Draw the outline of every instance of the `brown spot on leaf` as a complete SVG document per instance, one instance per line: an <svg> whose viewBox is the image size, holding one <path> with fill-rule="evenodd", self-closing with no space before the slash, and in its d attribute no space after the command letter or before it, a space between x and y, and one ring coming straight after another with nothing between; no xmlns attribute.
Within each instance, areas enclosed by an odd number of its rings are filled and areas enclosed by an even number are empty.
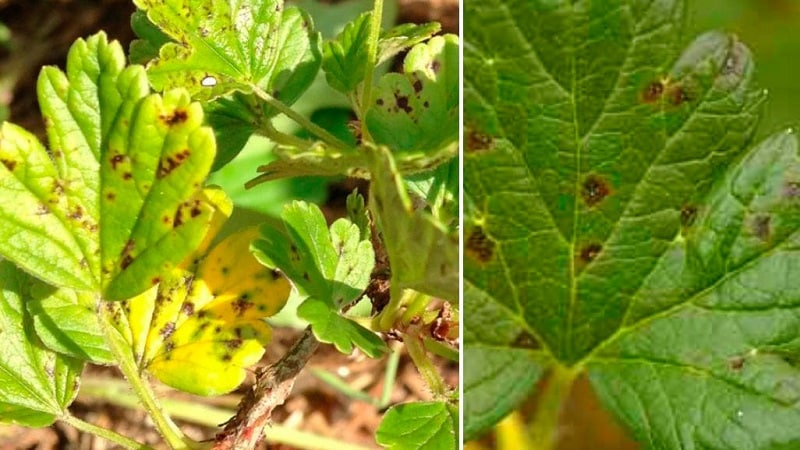
<svg viewBox="0 0 800 450"><path fill-rule="evenodd" d="M603 178L597 175L591 174L584 180L581 193L584 201L589 207L593 207L610 195L610 187L607 181Z"/></svg>
<svg viewBox="0 0 800 450"><path fill-rule="evenodd" d="M132 174L131 172L127 172L123 174L123 179L126 180L131 180L132 178Z"/></svg>
<svg viewBox="0 0 800 450"><path fill-rule="evenodd" d="M0 159L0 161L9 171L13 171L17 164L17 162L9 159Z"/></svg>
<svg viewBox="0 0 800 450"><path fill-rule="evenodd" d="M527 332L523 330L515 339L512 344L512 347L518 348L531 349L537 349L541 348L541 346L536 339Z"/></svg>
<svg viewBox="0 0 800 450"><path fill-rule="evenodd" d="M434 60L431 64L430 66L431 70L435 73L437 73L439 72L441 68L441 64L438 60Z"/></svg>
<svg viewBox="0 0 800 450"><path fill-rule="evenodd" d="M226 347L231 350L235 350L241 347L243 343L243 339L236 339L234 340L230 340L226 341Z"/></svg>
<svg viewBox="0 0 800 450"><path fill-rule="evenodd" d="M602 246L598 243L590 243L590 244L583 246L580 251L580 260L586 263L593 261L602 250Z"/></svg>
<svg viewBox="0 0 800 450"><path fill-rule="evenodd" d="M114 201L116 198L116 194L113 192L108 192L106 195L106 199L110 201Z"/></svg>
<svg viewBox="0 0 800 450"><path fill-rule="evenodd" d="M673 89L671 89L669 97L671 102L675 106L679 106L686 102L691 100L690 96L685 88L680 85L676 85Z"/></svg>
<svg viewBox="0 0 800 450"><path fill-rule="evenodd" d="M800 181L790 181L786 183L784 190L784 196L788 198L793 199L800 198Z"/></svg>
<svg viewBox="0 0 800 450"><path fill-rule="evenodd" d="M731 358L728 361L729 368L732 370L737 371L741 370L744 366L745 360L742 356L736 356Z"/></svg>
<svg viewBox="0 0 800 450"><path fill-rule="evenodd" d="M110 159L110 163L113 170L117 170L119 164L123 163L125 158L124 156L120 154L116 154Z"/></svg>
<svg viewBox="0 0 800 450"><path fill-rule="evenodd" d="M83 212L82 207L78 206L76 206L68 215L69 218L75 220L80 220L83 216Z"/></svg>
<svg viewBox="0 0 800 450"><path fill-rule="evenodd" d="M243 294L234 302L232 306L233 306L234 310L238 316L242 316L245 312L253 306L253 303L249 301L249 295Z"/></svg>
<svg viewBox="0 0 800 450"><path fill-rule="evenodd" d="M468 257L481 263L486 263L491 260L494 254L495 243L485 234L483 228L479 226L476 226L471 229L465 243L465 253Z"/></svg>
<svg viewBox="0 0 800 450"><path fill-rule="evenodd" d="M681 209L680 214L680 218L681 226L686 227L692 226L695 220L698 212L697 206L690 204L685 204Z"/></svg>
<svg viewBox="0 0 800 450"><path fill-rule="evenodd" d="M396 102L396 106L400 109L402 109L405 113L409 114L414 110L410 107L409 102L409 97L407 96L395 95Z"/></svg>
<svg viewBox="0 0 800 450"><path fill-rule="evenodd" d="M175 329L175 323L173 322L168 322L159 332L160 337L165 340L167 339L174 333Z"/></svg>
<svg viewBox="0 0 800 450"><path fill-rule="evenodd" d="M383 106L384 102L385 101L381 98L378 98L376 101L376 105L381 106Z"/></svg>
<svg viewBox="0 0 800 450"><path fill-rule="evenodd" d="M417 93L421 92L423 86L421 80L417 78L414 82L412 86L416 94Z"/></svg>
<svg viewBox="0 0 800 450"><path fill-rule="evenodd" d="M160 160L157 172L157 178L161 179L167 176L180 166L191 154L190 149L185 149L180 152Z"/></svg>
<svg viewBox="0 0 800 450"><path fill-rule="evenodd" d="M771 217L768 215L758 215L753 218L751 226L753 234L761 240L765 241L769 239L771 232Z"/></svg>
<svg viewBox="0 0 800 450"><path fill-rule="evenodd" d="M232 360L232 355L226 353L226 354L221 357L222 361L227 362L228 362Z"/></svg>
<svg viewBox="0 0 800 450"><path fill-rule="evenodd" d="M195 307L193 302L186 301L181 305L181 310L186 316L190 316L194 314L194 311Z"/></svg>
<svg viewBox="0 0 800 450"><path fill-rule="evenodd" d="M39 204L35 212L36 215L45 215L50 213L50 209L47 206L43 204Z"/></svg>
<svg viewBox="0 0 800 450"><path fill-rule="evenodd" d="M492 137L473 129L467 128L465 145L467 152L478 152L492 149L494 146L494 141Z"/></svg>
<svg viewBox="0 0 800 450"><path fill-rule="evenodd" d="M159 277L153 277L151 280L151 285L155 286L155 285L159 284L161 280L160 279Z"/></svg>
<svg viewBox="0 0 800 450"><path fill-rule="evenodd" d="M654 103L658 101L661 97L664 91L664 83L660 81L654 81L647 85L642 92L641 97L643 102L648 103Z"/></svg>
<svg viewBox="0 0 800 450"><path fill-rule="evenodd" d="M123 270L127 268L133 261L134 258L130 255L126 255L121 259L120 264L120 268Z"/></svg>
<svg viewBox="0 0 800 450"><path fill-rule="evenodd" d="M177 109L171 114L164 115L158 116L162 121L169 126L173 126L185 122L188 118L188 114L185 110L181 109Z"/></svg>

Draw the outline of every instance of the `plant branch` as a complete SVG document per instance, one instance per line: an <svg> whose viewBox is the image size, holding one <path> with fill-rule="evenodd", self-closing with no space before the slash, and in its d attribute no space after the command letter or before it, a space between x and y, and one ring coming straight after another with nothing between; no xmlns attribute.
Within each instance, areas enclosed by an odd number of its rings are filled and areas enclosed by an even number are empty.
<svg viewBox="0 0 800 450"><path fill-rule="evenodd" d="M569 394L573 383L580 370L559 365L555 365L546 383L547 383L537 404L530 430L532 449L539 450L551 450L557 447L558 440L558 424L563 405Z"/></svg>
<svg viewBox="0 0 800 450"><path fill-rule="evenodd" d="M140 443L120 434L108 429L91 424L69 414L60 417L60 420L83 432L89 433L114 443L124 448L132 450L152 450L152 448L146 445Z"/></svg>
<svg viewBox="0 0 800 450"><path fill-rule="evenodd" d="M293 110L282 102L272 96L256 85L254 83L251 87L256 95L262 100L300 125L307 130L315 135L322 140L328 145L336 149L344 150L350 147L334 136L326 130L318 126L302 115Z"/></svg>
<svg viewBox="0 0 800 450"><path fill-rule="evenodd" d="M214 450L233 449L252 449L260 441L264 428L269 422L273 409L284 402L290 393L297 375L304 368L308 361L319 345L309 326L300 338L290 350L275 364L258 371L256 383L240 402L236 415L227 422L223 431L217 434Z"/></svg>
<svg viewBox="0 0 800 450"><path fill-rule="evenodd" d="M374 0L373 10L371 16L369 35L367 42L367 60L361 98L360 107L364 116L371 105L371 95L374 71L377 63L377 54L382 20L383 0ZM361 117L361 135L365 141L371 142L372 140L367 127L365 117Z"/></svg>
<svg viewBox="0 0 800 450"><path fill-rule="evenodd" d="M435 398L440 399L446 398L448 393L446 385L427 353L424 347L422 337L424 334L423 328L424 324L420 321L409 326L406 332L403 333L402 337L409 355L423 378L434 395Z"/></svg>

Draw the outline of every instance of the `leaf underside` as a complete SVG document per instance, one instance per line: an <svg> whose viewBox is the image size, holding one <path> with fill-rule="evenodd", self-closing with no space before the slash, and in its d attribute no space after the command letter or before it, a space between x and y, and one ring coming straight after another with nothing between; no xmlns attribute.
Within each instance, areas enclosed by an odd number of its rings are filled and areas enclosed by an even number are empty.
<svg viewBox="0 0 800 450"><path fill-rule="evenodd" d="M487 374L465 384L465 432L471 438L497 421L518 403L508 401L499 409L490 394L498 382L510 382L498 369L513 357L515 370L524 364L529 372L516 389L529 391L553 363L586 370L603 403L649 448L791 449L800 444L800 431L788 424L800 420L798 350L800 258L800 166L796 136L784 131L754 146L750 143L765 95L753 81L754 66L747 48L731 36L714 32L700 36L678 55L685 2L674 0L532 1L467 2L465 14L465 347Z"/></svg>

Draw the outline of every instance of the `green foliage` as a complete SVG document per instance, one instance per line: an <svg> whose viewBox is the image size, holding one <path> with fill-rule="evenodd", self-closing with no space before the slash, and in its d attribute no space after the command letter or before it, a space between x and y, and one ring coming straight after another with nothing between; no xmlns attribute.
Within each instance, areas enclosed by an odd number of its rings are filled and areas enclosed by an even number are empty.
<svg viewBox="0 0 800 450"><path fill-rule="evenodd" d="M391 450L410 450L419 449L444 450L458 448L459 444L458 433L458 410L444 402L420 402L393 406L387 412L378 431L377 436L378 443Z"/></svg>
<svg viewBox="0 0 800 450"><path fill-rule="evenodd" d="M355 345L370 357L376 357L388 350L384 342L373 333L357 323L340 315L339 311L360 297L369 281L375 258L369 236L363 236L358 226L346 219L339 219L328 228L319 207L300 202L286 207L282 216L285 231L264 225L261 230L261 239L253 243L254 255L266 265L278 267L308 296L298 310L298 315L310 323L317 339L322 342L331 343L344 353L350 353Z"/></svg>
<svg viewBox="0 0 800 450"><path fill-rule="evenodd" d="M644 443L654 448L698 447L736 449L792 448L800 443L800 435L790 423L799 417L796 396L796 321L798 268L796 254L800 225L800 170L796 136L782 132L755 146L751 145L765 93L754 82L750 51L735 38L718 32L703 34L678 56L684 1L624 1L528 3L500 1L467 4L465 79L465 344L469 367L481 368L465 381L465 433L472 438L517 406L545 374L566 370L587 373L602 402ZM497 400L498 388L515 385L510 399Z"/></svg>
<svg viewBox="0 0 800 450"><path fill-rule="evenodd" d="M8 261L0 261L0 331L4 340L4 349L0 354L0 422L10 422L33 427L40 427L49 425L58 417L62 415L77 393L78 378L84 364L79 360L58 354L44 347L39 341L32 328L31 318L25 310L25 303L29 297L27 285L30 281L30 277Z"/></svg>

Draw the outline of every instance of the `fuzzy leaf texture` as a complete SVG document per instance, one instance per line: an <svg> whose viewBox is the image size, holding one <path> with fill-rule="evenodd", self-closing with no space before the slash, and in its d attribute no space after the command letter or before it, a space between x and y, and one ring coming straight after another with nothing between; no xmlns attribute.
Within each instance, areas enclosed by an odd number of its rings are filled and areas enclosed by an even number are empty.
<svg viewBox="0 0 800 450"><path fill-rule="evenodd" d="M800 420L798 353L800 250L800 164L796 136L782 132L756 145L750 144L765 94L754 83L751 53L733 37L718 32L701 35L680 54L684 2L675 0L593 0L534 2L492 0L467 3L465 14L465 329L465 433L472 438L517 406L554 363L586 371L603 404L648 448L785 449L800 446L800 432L793 424ZM498 402L499 389L511 385L512 393Z"/></svg>
<svg viewBox="0 0 800 450"><path fill-rule="evenodd" d="M315 205L302 202L295 202L285 208L281 216L285 229L281 230L268 225L261 227L261 238L252 244L255 257L267 266L280 268L307 297L298 308L298 316L309 322L316 338L322 342L334 344L340 352L350 353L355 346L371 357L378 357L388 350L386 345L376 334L345 316L340 309L361 297L368 284L375 259L369 235L362 232L358 225L347 219L338 219L329 228L321 211Z"/></svg>
<svg viewBox="0 0 800 450"><path fill-rule="evenodd" d="M449 405L445 402L417 402L392 406L386 413L376 433L376 441L389 450L412 450L416 449L445 450L455 449L459 447L458 431L458 413L457 408Z"/></svg>
<svg viewBox="0 0 800 450"><path fill-rule="evenodd" d="M30 298L28 286L32 278L6 259L0 263L0 333L3 337L3 350L0 354L0 423L14 423L31 427L41 427L49 425L65 412L77 393L78 379L84 364L79 360L58 354L44 347L34 332L31 317L27 313L24 305Z"/></svg>
<svg viewBox="0 0 800 450"><path fill-rule="evenodd" d="M39 100L46 123L50 152L45 149L32 134L8 122L0 128L0 218L0 254L47 283L59 287L90 291L112 300L128 298L147 290L162 271L172 268L197 246L208 224L212 210L200 189L216 152L212 132L201 125L203 114L199 104L190 102L187 92L178 90L150 96L144 69L140 66L125 67L124 53L117 42L108 42L102 33L74 43L68 55L66 74L51 66L42 70L38 83Z"/></svg>
<svg viewBox="0 0 800 450"><path fill-rule="evenodd" d="M148 64L148 75L155 89L159 91L177 87L187 88L195 99L210 99L237 91L250 92L254 85L290 105L306 90L317 74L321 60L320 38L307 14L295 7L285 8L282 0L233 1L223 0L135 0L134 4L146 13L149 20L174 41L163 44L160 48L158 58ZM150 46L156 46L159 42L151 42Z"/></svg>
<svg viewBox="0 0 800 450"><path fill-rule="evenodd" d="M259 235L257 228L248 228L230 235L208 250L209 244L232 210L232 204L221 191L208 193L217 204L215 219L203 245L188 259L186 268L178 268L163 276L158 286L132 299L124 301L115 317L117 327L131 344L137 363L164 383L178 389L200 395L217 395L230 392L241 384L249 368L260 360L271 337L271 331L264 319L277 313L287 301L291 289L288 280L280 274L261 265L249 252L250 242Z"/></svg>

